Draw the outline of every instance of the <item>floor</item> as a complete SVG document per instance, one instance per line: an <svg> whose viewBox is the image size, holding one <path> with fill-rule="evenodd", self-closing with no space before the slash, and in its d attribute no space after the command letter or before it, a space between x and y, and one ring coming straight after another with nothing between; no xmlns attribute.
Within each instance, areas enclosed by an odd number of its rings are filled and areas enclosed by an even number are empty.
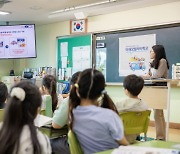
<svg viewBox="0 0 180 154"><path fill-rule="evenodd" d="M169 137L168 141L179 142L180 144L180 129L169 129ZM150 137L155 138L156 137L155 128L156 127L150 127L150 125L148 129L147 136Z"/></svg>

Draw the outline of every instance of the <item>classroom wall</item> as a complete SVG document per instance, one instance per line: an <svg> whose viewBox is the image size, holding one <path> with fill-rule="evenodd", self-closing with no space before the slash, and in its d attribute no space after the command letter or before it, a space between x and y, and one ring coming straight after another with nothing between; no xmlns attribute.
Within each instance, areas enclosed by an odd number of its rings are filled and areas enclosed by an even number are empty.
<svg viewBox="0 0 180 154"><path fill-rule="evenodd" d="M174 3L169 3L161 5L153 6L142 8L125 11L114 13L103 15L96 16L88 18L88 32L93 32L113 30L122 29L133 28L137 27L155 25L162 24L166 24L176 22L180 22L180 2L172 2ZM37 46L37 58L35 59L28 59L26 64L25 65L26 67L30 67L51 66L56 67L56 37L59 36L70 35L70 24L71 23L69 21L61 22L51 24L36 26ZM22 70L24 66L17 68Z"/></svg>
<svg viewBox="0 0 180 154"><path fill-rule="evenodd" d="M14 66L13 64L15 62L12 60L4 60L0 59L0 78L5 75L9 75L9 73L11 69L14 69L13 65Z"/></svg>

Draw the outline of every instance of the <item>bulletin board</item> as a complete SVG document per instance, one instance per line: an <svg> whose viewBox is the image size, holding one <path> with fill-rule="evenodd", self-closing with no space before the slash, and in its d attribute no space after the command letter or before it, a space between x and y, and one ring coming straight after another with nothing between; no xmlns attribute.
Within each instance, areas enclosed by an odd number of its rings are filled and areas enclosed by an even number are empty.
<svg viewBox="0 0 180 154"><path fill-rule="evenodd" d="M156 40L155 44L160 44L164 46L165 48L166 54L169 64L170 68L169 69L169 78L171 78L172 67L171 66L176 63L180 62L180 23L176 23L178 24L173 24L158 26L147 27L132 29L123 30L99 33L95 34L96 38L96 51L100 49L105 49L106 53L106 82L114 83L123 82L125 76L120 76L119 73L119 62L120 64L119 57L119 46L120 38L135 36L146 35L152 34L156 36Z"/></svg>
<svg viewBox="0 0 180 154"><path fill-rule="evenodd" d="M68 77L71 76L74 72L73 73L73 68L77 67L76 68L74 71L82 71L77 69L83 59L76 61L76 65L75 62L74 60L73 61L73 55L75 58L79 58L79 57L82 53L82 57L86 56L86 58L90 60L90 67L92 67L92 35L90 34L86 34L88 35L84 35L78 36L80 35L69 36L61 37L57 37L57 67L59 72L59 69L64 69L66 75L68 68L71 68L72 70L69 71L71 71L71 75L69 73ZM85 52L89 53L88 54L88 56L87 56ZM80 53L79 49L83 51ZM66 80L66 78L62 79L60 80Z"/></svg>

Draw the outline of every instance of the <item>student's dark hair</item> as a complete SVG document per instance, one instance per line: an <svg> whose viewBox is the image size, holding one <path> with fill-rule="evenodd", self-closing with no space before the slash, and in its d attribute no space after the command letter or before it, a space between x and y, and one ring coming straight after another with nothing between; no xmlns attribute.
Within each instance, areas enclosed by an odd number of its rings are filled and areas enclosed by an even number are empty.
<svg viewBox="0 0 180 154"><path fill-rule="evenodd" d="M0 82L0 103L4 103L6 101L8 94L8 90L6 85L2 82Z"/></svg>
<svg viewBox="0 0 180 154"><path fill-rule="evenodd" d="M144 81L142 77L134 75L135 74L131 74L131 75L126 76L123 82L123 86L125 90L126 89L134 96L138 96L142 89L144 85Z"/></svg>
<svg viewBox="0 0 180 154"><path fill-rule="evenodd" d="M70 85L74 85L76 83L81 72L82 71L77 71L79 72L74 73L71 78L70 83Z"/></svg>
<svg viewBox="0 0 180 154"><path fill-rule="evenodd" d="M43 79L43 83L42 81L43 86L45 86L48 90L52 98L52 107L53 113L56 108L58 103L57 90L56 92L57 87L56 82L56 78L54 76L50 75L46 75Z"/></svg>
<svg viewBox="0 0 180 154"><path fill-rule="evenodd" d="M166 57L165 49L163 45L154 45L152 48L155 54L155 58L151 64L151 68L152 67L156 69L158 69L159 65L159 63L162 58L166 60L167 64L167 68L169 69L169 65L168 61Z"/></svg>
<svg viewBox="0 0 180 154"><path fill-rule="evenodd" d="M105 108L108 108L113 110L118 114L117 110L113 102L106 92L105 91L105 80L103 75L100 71L93 69L85 69L80 75L78 79L77 84L74 85L70 93L69 102L69 121L70 127L72 130L73 121L73 117L72 110L78 106L79 104L80 106L81 99L85 99L96 100L102 95L103 95L102 105L101 106Z"/></svg>
<svg viewBox="0 0 180 154"><path fill-rule="evenodd" d="M40 154L41 150L39 142L37 138L37 129L34 125L34 120L37 114L38 107L42 106L41 105L42 100L41 95L38 88L33 84L30 82L26 81L22 81L14 86L12 89L13 92L13 89L18 87L24 90L25 94L25 96L24 100L21 100L15 95L9 98L5 111L2 128L0 130L0 154L9 154L13 153L17 154L18 152L20 141L20 137L24 126L27 125L29 128L31 136L32 143L34 150L33 154ZM18 93L20 92L15 91Z"/></svg>

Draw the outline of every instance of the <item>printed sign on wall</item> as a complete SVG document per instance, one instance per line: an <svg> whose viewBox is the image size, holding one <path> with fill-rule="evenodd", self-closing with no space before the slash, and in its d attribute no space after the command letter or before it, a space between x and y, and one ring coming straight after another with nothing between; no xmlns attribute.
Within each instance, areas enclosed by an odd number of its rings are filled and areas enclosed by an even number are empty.
<svg viewBox="0 0 180 154"><path fill-rule="evenodd" d="M150 55L150 51L152 48L152 46L156 44L156 35L154 34L150 34L148 35L144 35L125 37L119 38L119 76L125 76L131 74L141 75L145 75L148 71L149 69Z"/></svg>

